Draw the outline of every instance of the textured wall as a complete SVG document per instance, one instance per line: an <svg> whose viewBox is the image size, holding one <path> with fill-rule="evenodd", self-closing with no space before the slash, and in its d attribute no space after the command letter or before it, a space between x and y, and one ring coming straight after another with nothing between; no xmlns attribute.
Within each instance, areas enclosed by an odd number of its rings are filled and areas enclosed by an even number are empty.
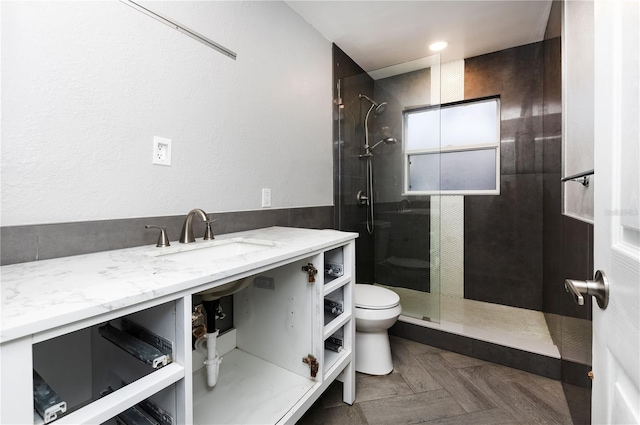
<svg viewBox="0 0 640 425"><path fill-rule="evenodd" d="M184 214L196 205L210 212L260 209L260 188L271 187L273 208L332 205L331 98L331 44L285 4L280 2L157 2L150 6L239 53L236 62L117 1L105 2L2 2L2 187L2 226ZM173 139L173 164L170 168L151 164L153 135Z"/></svg>
<svg viewBox="0 0 640 425"><path fill-rule="evenodd" d="M564 1L564 16L562 40L564 73L563 90L564 116L563 139L563 175L567 176L586 171L594 168L593 156L594 146L594 66L595 62L593 45L594 5L593 1ZM593 184L587 187L575 182L568 182L563 185L564 200L563 213L589 222L593 222Z"/></svg>

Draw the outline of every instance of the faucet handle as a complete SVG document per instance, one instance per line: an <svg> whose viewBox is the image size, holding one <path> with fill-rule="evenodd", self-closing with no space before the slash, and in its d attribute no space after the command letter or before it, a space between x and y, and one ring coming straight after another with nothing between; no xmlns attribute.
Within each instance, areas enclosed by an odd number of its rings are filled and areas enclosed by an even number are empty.
<svg viewBox="0 0 640 425"><path fill-rule="evenodd" d="M157 243L156 247L166 247L170 246L169 240L166 233L166 226L149 225L145 225L146 230L147 229L158 229L160 230L160 234Z"/></svg>
<svg viewBox="0 0 640 425"><path fill-rule="evenodd" d="M211 220L205 220L204 222L206 226L205 234L204 235L203 240L211 240L215 239L213 232L212 226L212 222L213 223L219 220L220 219L213 219Z"/></svg>

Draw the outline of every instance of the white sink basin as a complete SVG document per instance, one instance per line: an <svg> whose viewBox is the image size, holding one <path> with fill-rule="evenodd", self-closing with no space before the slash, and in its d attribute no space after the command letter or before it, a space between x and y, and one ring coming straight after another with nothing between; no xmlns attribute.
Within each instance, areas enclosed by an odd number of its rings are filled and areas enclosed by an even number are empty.
<svg viewBox="0 0 640 425"><path fill-rule="evenodd" d="M229 239L216 241L201 241L178 246L173 246L166 248L159 248L155 251L150 252L149 255L175 261L183 262L195 265L205 264L223 259L227 259L272 248L276 245L272 241L244 238Z"/></svg>

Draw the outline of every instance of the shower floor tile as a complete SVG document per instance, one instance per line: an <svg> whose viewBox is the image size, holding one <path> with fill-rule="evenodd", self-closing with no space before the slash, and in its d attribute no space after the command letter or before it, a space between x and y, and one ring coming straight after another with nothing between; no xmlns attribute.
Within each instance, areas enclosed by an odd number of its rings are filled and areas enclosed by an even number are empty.
<svg viewBox="0 0 640 425"><path fill-rule="evenodd" d="M400 320L407 322L489 342L556 358L560 358L559 352L552 340L543 312L514 307L406 289L381 285L397 293L400 297L400 301L403 311Z"/></svg>

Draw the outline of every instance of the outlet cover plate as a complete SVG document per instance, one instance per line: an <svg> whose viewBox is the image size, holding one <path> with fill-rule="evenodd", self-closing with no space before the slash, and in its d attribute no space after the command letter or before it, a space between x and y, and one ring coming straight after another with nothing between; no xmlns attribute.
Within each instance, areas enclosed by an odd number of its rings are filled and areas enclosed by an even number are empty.
<svg viewBox="0 0 640 425"><path fill-rule="evenodd" d="M171 139L154 136L153 143L153 159L152 163L158 165L171 166Z"/></svg>
<svg viewBox="0 0 640 425"><path fill-rule="evenodd" d="M262 191L262 208L268 208L272 206L271 195L271 189L267 188L263 188Z"/></svg>

